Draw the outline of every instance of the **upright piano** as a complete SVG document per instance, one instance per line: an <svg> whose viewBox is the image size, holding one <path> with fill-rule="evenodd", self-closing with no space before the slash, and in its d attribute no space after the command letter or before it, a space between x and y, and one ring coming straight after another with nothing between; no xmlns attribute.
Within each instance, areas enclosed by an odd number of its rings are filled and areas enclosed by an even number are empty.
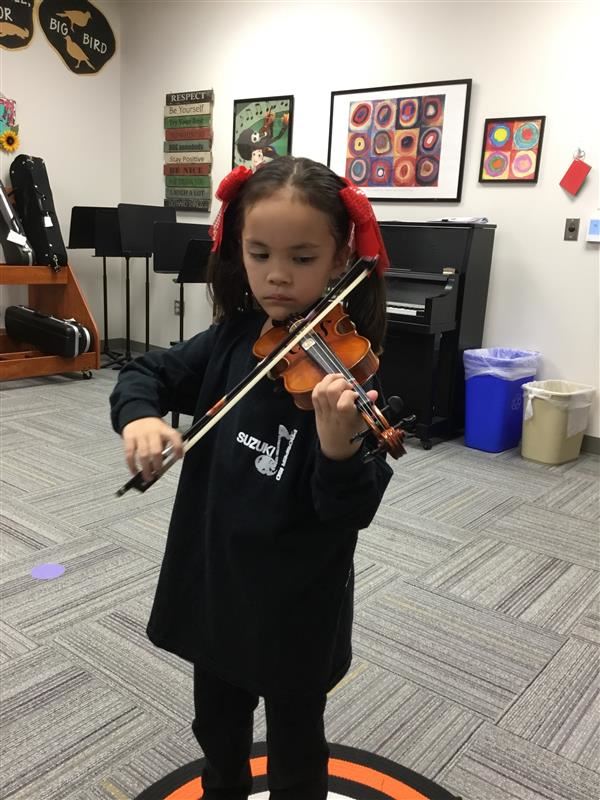
<svg viewBox="0 0 600 800"><path fill-rule="evenodd" d="M425 449L430 449L434 440L458 435L464 424L464 381L463 350L481 348L495 230L496 226L491 224L456 222L380 222L380 227L392 267L385 273L387 301L387 331L379 374L385 396L399 396L404 402L403 417L412 416L411 430L420 440Z"/></svg>

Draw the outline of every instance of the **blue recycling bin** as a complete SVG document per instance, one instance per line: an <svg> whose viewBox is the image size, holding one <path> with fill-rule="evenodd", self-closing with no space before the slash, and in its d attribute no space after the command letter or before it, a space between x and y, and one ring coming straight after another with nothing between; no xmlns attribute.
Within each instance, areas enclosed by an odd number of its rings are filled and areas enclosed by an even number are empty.
<svg viewBox="0 0 600 800"><path fill-rule="evenodd" d="M464 350L463 357L465 372L465 446L488 452L499 452L518 446L522 433L523 405L521 385L534 379L537 371L540 354L534 351L515 350L506 348Z"/></svg>

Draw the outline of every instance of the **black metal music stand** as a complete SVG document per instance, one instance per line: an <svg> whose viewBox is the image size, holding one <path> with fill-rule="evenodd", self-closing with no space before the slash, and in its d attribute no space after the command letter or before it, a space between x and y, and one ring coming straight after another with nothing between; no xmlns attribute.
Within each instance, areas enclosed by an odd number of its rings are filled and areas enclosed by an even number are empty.
<svg viewBox="0 0 600 800"><path fill-rule="evenodd" d="M149 301L150 297L149 268L149 262L153 252L153 230L155 222L176 222L176 210L172 208L165 208L161 206L151 206L120 203L118 207L118 212L123 253L126 261L126 351L125 356L127 360L131 360L130 345L130 259L134 257L145 257L146 272L145 295L146 328L145 335L145 351L149 351Z"/></svg>
<svg viewBox="0 0 600 800"><path fill-rule="evenodd" d="M212 246L212 241L209 236L209 226L183 223L156 223L154 227L154 272L171 274L176 273L175 283L180 283L180 308L179 341L184 341L184 283L206 283L207 264ZM172 411L172 427L176 429L179 425L179 412ZM178 343L171 340L170 345Z"/></svg>
<svg viewBox="0 0 600 800"><path fill-rule="evenodd" d="M213 243L211 240L200 239L193 239L188 243L181 270L175 280L175 282L180 284L181 297L183 297L182 290L185 283L207 283L208 263ZM180 329L180 340L183 340L183 323L181 320Z"/></svg>
<svg viewBox="0 0 600 800"><path fill-rule="evenodd" d="M107 368L115 364L122 365L124 361L124 356L118 352L110 350L108 328L108 307L107 274L106 257L121 256L120 238L116 208L77 206L72 208L68 249L95 249L95 257L103 257L103 305L104 327L104 342L101 354L109 359L100 368ZM103 216L99 226L99 216ZM112 226L114 231L110 232Z"/></svg>
<svg viewBox="0 0 600 800"><path fill-rule="evenodd" d="M184 315L185 311L184 296L184 284L188 282L206 282L206 265L212 244L209 234L209 226L201 224L158 222L154 224L154 251L153 268L155 273L170 274L176 274L175 283L179 283L180 289L180 318L179 322L180 336L179 342L184 340Z"/></svg>

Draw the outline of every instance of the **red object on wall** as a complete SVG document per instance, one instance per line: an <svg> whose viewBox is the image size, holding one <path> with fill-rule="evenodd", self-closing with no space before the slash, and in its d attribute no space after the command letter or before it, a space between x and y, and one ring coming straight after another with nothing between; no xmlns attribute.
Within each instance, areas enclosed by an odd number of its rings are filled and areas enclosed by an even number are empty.
<svg viewBox="0 0 600 800"><path fill-rule="evenodd" d="M560 182L560 186L572 195L576 195L584 181L591 168L591 167L581 159L575 159L570 166L563 177Z"/></svg>

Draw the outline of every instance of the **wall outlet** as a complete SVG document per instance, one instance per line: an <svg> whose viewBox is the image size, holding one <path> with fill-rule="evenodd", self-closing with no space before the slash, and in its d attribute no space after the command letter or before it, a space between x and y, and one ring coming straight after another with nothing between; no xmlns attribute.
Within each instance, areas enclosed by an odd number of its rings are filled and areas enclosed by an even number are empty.
<svg viewBox="0 0 600 800"><path fill-rule="evenodd" d="M579 230L580 220L579 218L567 218L565 223L564 238L565 241L577 241L578 237Z"/></svg>
<svg viewBox="0 0 600 800"><path fill-rule="evenodd" d="M179 300L174 300L174 315L179 316L181 315L181 301Z"/></svg>

